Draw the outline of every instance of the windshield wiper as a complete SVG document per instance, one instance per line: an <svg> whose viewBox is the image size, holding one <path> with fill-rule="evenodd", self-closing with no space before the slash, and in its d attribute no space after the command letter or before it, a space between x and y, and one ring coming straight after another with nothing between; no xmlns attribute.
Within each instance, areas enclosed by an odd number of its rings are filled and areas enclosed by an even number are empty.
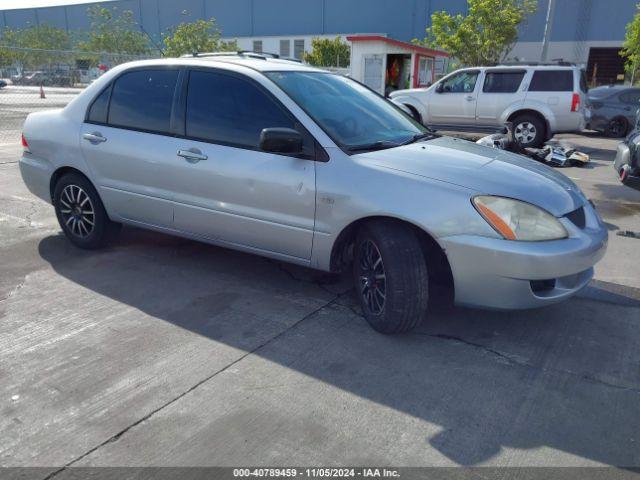
<svg viewBox="0 0 640 480"><path fill-rule="evenodd" d="M384 141L377 141L375 142L348 147L348 151L351 152L372 151L386 149L396 147L402 144L392 142Z"/></svg>
<svg viewBox="0 0 640 480"><path fill-rule="evenodd" d="M432 132L424 132L426 133L421 133L413 135L410 139L400 144L401 145L406 145L417 142L417 141L429 138L434 138L436 135Z"/></svg>

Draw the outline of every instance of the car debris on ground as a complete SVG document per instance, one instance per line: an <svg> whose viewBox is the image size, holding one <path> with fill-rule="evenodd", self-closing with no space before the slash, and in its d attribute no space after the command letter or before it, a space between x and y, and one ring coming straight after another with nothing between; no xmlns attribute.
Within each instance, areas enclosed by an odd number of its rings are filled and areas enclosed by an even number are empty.
<svg viewBox="0 0 640 480"><path fill-rule="evenodd" d="M524 155L536 160L554 167L568 167L573 166L584 167L590 160L589 155L570 146L559 145L548 142L543 148L523 147L514 139L512 125L507 123L502 131L481 138L475 143L482 145Z"/></svg>

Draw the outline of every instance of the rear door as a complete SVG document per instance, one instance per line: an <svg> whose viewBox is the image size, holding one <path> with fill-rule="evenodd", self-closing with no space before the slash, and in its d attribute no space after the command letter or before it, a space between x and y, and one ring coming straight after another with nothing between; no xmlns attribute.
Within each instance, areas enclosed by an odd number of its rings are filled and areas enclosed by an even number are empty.
<svg viewBox="0 0 640 480"><path fill-rule="evenodd" d="M315 141L287 110L261 85L244 75L228 71L211 69L193 69L189 73L183 106L185 114L183 138L176 139L176 150L194 152L197 157L181 159L182 167L173 178L176 186L175 227L182 231L231 244L307 260L311 258L315 211ZM301 157L283 155L264 152L259 149L260 134L263 128L283 127L297 129L304 136L305 154Z"/></svg>
<svg viewBox="0 0 640 480"><path fill-rule="evenodd" d="M428 123L436 125L474 125L475 121L477 94L480 88L479 84L480 70L465 70L453 74L440 81L429 97L427 108Z"/></svg>
<svg viewBox="0 0 640 480"><path fill-rule="evenodd" d="M169 227L173 224L172 181L178 167L182 165L177 162L171 122L175 93L181 73L178 68L156 68L150 69L136 69L128 71L119 76L93 101L81 130L81 146L83 154L95 179L102 199L109 213L116 218L164 227Z"/></svg>
<svg viewBox="0 0 640 480"><path fill-rule="evenodd" d="M567 68L565 69L540 69L534 71L530 80L526 97L527 104L532 101L541 103L551 109L556 119L556 131L572 130L578 127L578 114L571 111L574 91L574 73L572 69Z"/></svg>
<svg viewBox="0 0 640 480"><path fill-rule="evenodd" d="M501 117L504 111L511 106L523 103L525 94L523 87L523 80L527 70L499 69L490 69L485 71L485 75L482 84L481 92L478 95L476 112L477 124L481 126L497 126L501 125Z"/></svg>

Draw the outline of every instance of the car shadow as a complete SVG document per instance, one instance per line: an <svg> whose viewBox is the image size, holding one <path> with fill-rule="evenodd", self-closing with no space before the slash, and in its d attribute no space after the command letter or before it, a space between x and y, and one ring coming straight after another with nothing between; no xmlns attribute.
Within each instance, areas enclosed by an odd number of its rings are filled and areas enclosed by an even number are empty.
<svg viewBox="0 0 640 480"><path fill-rule="evenodd" d="M491 460L502 448L523 449L554 448L588 460L611 465L629 465L637 456L629 438L640 430L640 383L629 365L640 365L638 342L638 317L627 312L640 306L640 301L630 295L593 286L579 298L546 309L517 312L497 312L458 308L442 309L412 334L385 337L371 330L361 316L347 277L338 277L208 245L126 227L115 246L102 251L79 251L61 235L48 236L39 243L39 254L59 275L89 290L139 310L157 319L240 349L250 350L259 325L251 315L234 316L233 323L224 320L239 302L251 302L251 291L295 299L311 295L335 300L327 309L327 314L298 323L271 345L255 350L254 354L356 395L438 426L438 433L425 437L424 449L430 446L460 465L475 465Z"/></svg>

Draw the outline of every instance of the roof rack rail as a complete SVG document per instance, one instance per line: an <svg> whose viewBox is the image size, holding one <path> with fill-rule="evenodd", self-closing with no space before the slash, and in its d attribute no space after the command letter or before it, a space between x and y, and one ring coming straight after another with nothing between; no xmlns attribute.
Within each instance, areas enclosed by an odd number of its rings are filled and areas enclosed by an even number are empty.
<svg viewBox="0 0 640 480"><path fill-rule="evenodd" d="M258 52L246 50L240 50L236 51L207 52L195 52L191 54L182 55L183 58L192 57L205 57L242 56L262 59L266 60L268 58L292 61L302 63L302 61L298 59L286 57L282 57L276 53L266 52Z"/></svg>
<svg viewBox="0 0 640 480"><path fill-rule="evenodd" d="M576 64L572 62L568 62L561 59L556 60L558 61L546 62L530 62L526 61L520 62L498 62L490 63L489 66L576 66Z"/></svg>

